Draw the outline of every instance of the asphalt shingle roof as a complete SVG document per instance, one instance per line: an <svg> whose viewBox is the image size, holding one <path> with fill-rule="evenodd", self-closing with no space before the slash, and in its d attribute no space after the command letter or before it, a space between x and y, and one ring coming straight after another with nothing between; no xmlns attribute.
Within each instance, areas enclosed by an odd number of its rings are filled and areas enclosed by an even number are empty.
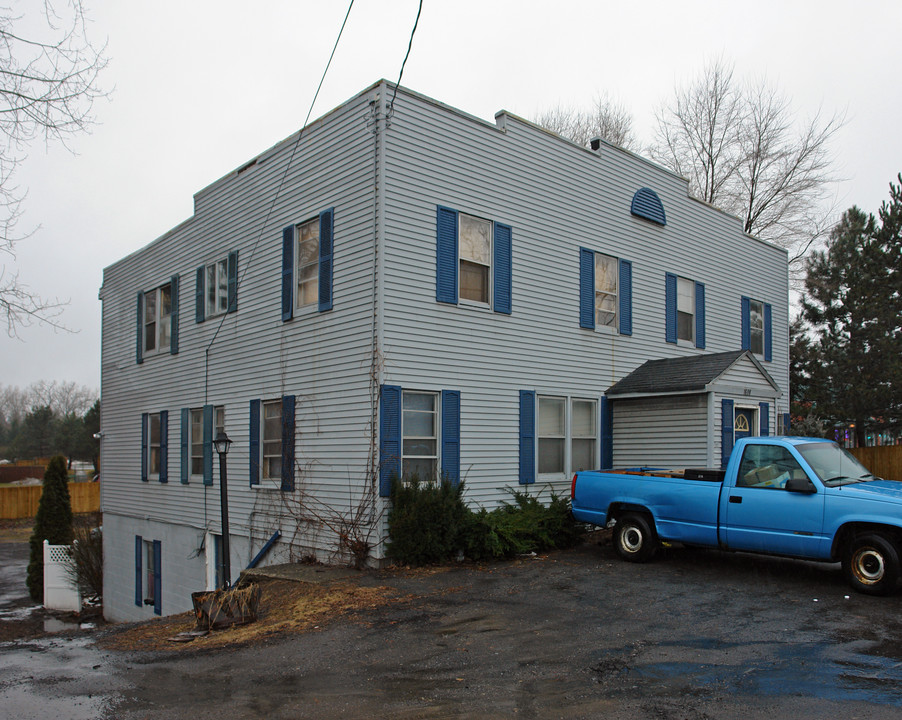
<svg viewBox="0 0 902 720"><path fill-rule="evenodd" d="M729 369L736 361L749 352L744 350L694 356L647 361L633 372L609 388L607 392L607 396L638 393L649 394L658 394L678 392L697 391L701 392L708 385ZM761 370L771 383L773 382L766 372Z"/></svg>

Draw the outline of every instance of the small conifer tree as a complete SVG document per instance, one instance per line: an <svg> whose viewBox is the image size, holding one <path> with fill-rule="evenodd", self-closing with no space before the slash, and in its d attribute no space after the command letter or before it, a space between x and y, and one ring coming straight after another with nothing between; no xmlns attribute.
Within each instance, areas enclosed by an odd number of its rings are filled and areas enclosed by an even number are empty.
<svg viewBox="0 0 902 720"><path fill-rule="evenodd" d="M62 456L58 455L51 459L44 476L42 494L38 506L33 533L30 539L30 559L27 571L27 584L31 598L37 602L43 602L43 542L46 538L51 545L67 545L72 543L73 535L71 501L68 488L67 460Z"/></svg>

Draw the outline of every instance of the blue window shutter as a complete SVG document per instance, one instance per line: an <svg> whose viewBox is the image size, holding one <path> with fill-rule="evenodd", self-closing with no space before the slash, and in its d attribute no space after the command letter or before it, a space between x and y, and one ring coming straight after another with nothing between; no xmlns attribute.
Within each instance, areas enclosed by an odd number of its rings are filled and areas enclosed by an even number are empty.
<svg viewBox="0 0 902 720"><path fill-rule="evenodd" d="M677 275L670 273L665 273L665 340L669 343L677 343Z"/></svg>
<svg viewBox="0 0 902 720"><path fill-rule="evenodd" d="M143 606L143 586L142 582L143 578L142 560L143 554L143 537L136 534L135 539L135 605L139 607Z"/></svg>
<svg viewBox="0 0 902 720"><path fill-rule="evenodd" d="M706 345L705 330L705 287L703 283L695 282L695 303L696 309L695 326L695 343L697 348L701 349L705 349Z"/></svg>
<svg viewBox="0 0 902 720"><path fill-rule="evenodd" d="M595 329L595 255L593 251L580 247L579 282L579 297L580 301L579 324L580 328Z"/></svg>
<svg viewBox="0 0 902 720"><path fill-rule="evenodd" d="M295 226L287 226L283 231L282 252L281 317L282 321L290 320L293 316L293 269Z"/></svg>
<svg viewBox="0 0 902 720"><path fill-rule="evenodd" d="M613 467L613 411L612 404L607 397L602 397L600 403L600 441L601 469L609 469Z"/></svg>
<svg viewBox="0 0 902 720"><path fill-rule="evenodd" d="M520 390L519 422L519 484L526 484L534 483L536 479L536 434L535 430L536 416L536 391Z"/></svg>
<svg viewBox="0 0 902 720"><path fill-rule="evenodd" d="M190 467L190 408L182 408L180 415L180 482L186 485L189 481Z"/></svg>
<svg viewBox="0 0 902 720"><path fill-rule="evenodd" d="M196 275L195 302L195 323L203 323L205 319L205 267L201 266L197 268Z"/></svg>
<svg viewBox="0 0 902 720"><path fill-rule="evenodd" d="M227 292L227 312L232 313L237 311L237 297L238 275L238 251L233 251L229 253L227 261L227 273L228 277Z"/></svg>
<svg viewBox="0 0 902 720"><path fill-rule="evenodd" d="M457 304L458 300L458 212L447 207L437 206L436 233L436 298L438 302Z"/></svg>
<svg viewBox="0 0 902 720"><path fill-rule="evenodd" d="M331 310L333 306L333 296L332 292L333 278L333 258L334 252L333 248L334 242L333 234L334 214L334 209L330 208L320 214L320 245L319 268L319 281L318 285L319 295L319 312Z"/></svg>
<svg viewBox="0 0 902 720"><path fill-rule="evenodd" d="M750 298L742 296L741 301L741 350L750 350Z"/></svg>
<svg viewBox="0 0 902 720"><path fill-rule="evenodd" d="M203 439L203 485L213 485L213 438L214 410L213 405L203 405L202 441Z"/></svg>
<svg viewBox="0 0 902 720"><path fill-rule="evenodd" d="M154 613L161 616L161 597L162 593L161 572L161 541L154 539L153 544L154 570L153 580L154 588Z"/></svg>
<svg viewBox="0 0 902 720"><path fill-rule="evenodd" d="M459 483L460 477L460 392L453 390L442 390L441 398L441 431L442 453L441 457L442 473L446 476L455 484Z"/></svg>
<svg viewBox="0 0 902 720"><path fill-rule="evenodd" d="M722 453L721 466L724 470L728 463L733 448L734 436L734 405L733 400L727 399L722 399L722 426L721 431Z"/></svg>
<svg viewBox="0 0 902 720"><path fill-rule="evenodd" d="M168 411L160 411L160 467L159 480L162 484L168 482Z"/></svg>
<svg viewBox="0 0 902 720"><path fill-rule="evenodd" d="M619 332L623 335L632 335L632 262L620 259L619 262Z"/></svg>
<svg viewBox="0 0 902 720"><path fill-rule="evenodd" d="M764 304L764 346L765 361L770 362L773 360L772 353L773 346L772 339L772 306L769 304Z"/></svg>
<svg viewBox="0 0 902 720"><path fill-rule="evenodd" d="M149 414L145 413L141 417L141 480L145 482L148 481L148 463L149 441Z"/></svg>
<svg viewBox="0 0 902 720"><path fill-rule="evenodd" d="M494 311L499 313L512 314L512 227L495 222L494 227Z"/></svg>
<svg viewBox="0 0 902 720"><path fill-rule="evenodd" d="M259 484L260 480L260 441L261 403L260 399L250 400L249 413L249 481L251 486Z"/></svg>
<svg viewBox="0 0 902 720"><path fill-rule="evenodd" d="M769 404L766 402L759 403L760 436L770 436L769 425Z"/></svg>
<svg viewBox="0 0 902 720"><path fill-rule="evenodd" d="M392 477L401 477L401 408L402 388L398 386L383 385L380 394L380 475L379 494L383 497L389 497L391 488Z"/></svg>
<svg viewBox="0 0 902 720"><path fill-rule="evenodd" d="M144 292L137 292L137 321L136 344L136 363L139 364L143 363L143 320L144 298Z"/></svg>
<svg viewBox="0 0 902 720"><path fill-rule="evenodd" d="M296 400L294 395L286 395L282 397L281 427L281 491L293 492L295 488L295 408Z"/></svg>
<svg viewBox="0 0 902 720"><path fill-rule="evenodd" d="M175 275L171 277L170 285L171 299L171 324L170 353L174 355L179 352L179 275Z"/></svg>
<svg viewBox="0 0 902 720"><path fill-rule="evenodd" d="M782 429L781 431L783 435L789 435L791 432L791 414L787 412L782 414Z"/></svg>

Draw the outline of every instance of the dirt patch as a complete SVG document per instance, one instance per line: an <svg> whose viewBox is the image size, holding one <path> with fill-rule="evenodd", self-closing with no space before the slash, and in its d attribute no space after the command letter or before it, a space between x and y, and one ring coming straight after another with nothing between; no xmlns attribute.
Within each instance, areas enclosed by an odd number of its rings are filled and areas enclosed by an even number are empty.
<svg viewBox="0 0 902 720"><path fill-rule="evenodd" d="M105 649L123 651L162 651L189 652L258 642L275 635L306 632L319 629L337 618L357 615L383 605L404 603L410 600L387 587L362 587L348 583L319 585L276 579L259 580L262 591L257 622L212 632L189 643L178 643L168 640L180 633L195 629L195 616L190 612L112 629L97 641Z"/></svg>
<svg viewBox="0 0 902 720"><path fill-rule="evenodd" d="M33 530L34 523L34 519L30 518L24 519L0 519L0 543L13 543L28 542Z"/></svg>

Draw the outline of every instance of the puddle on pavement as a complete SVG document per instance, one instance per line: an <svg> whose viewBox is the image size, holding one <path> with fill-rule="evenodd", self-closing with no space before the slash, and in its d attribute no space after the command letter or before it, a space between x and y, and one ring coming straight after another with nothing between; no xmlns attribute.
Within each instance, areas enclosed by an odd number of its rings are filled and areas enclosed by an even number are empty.
<svg viewBox="0 0 902 720"><path fill-rule="evenodd" d="M819 644L800 644L774 645L772 655L739 666L735 664L721 665L715 663L667 662L644 664L619 657L610 657L598 663L593 670L609 682L624 682L623 691L634 692L637 682L647 681L659 689L687 691L687 686L694 691L733 689L744 694L780 696L795 695L842 701L862 701L902 707L902 662L892 658L842 651ZM694 647L705 646L705 641L699 641Z"/></svg>
<svg viewBox="0 0 902 720"><path fill-rule="evenodd" d="M104 712L118 696L113 679L103 659L103 653L94 646L90 637L56 637L0 643L0 660L4 669L0 690L0 707L2 716L22 720L44 720L49 717L67 718L67 720L94 720L104 716Z"/></svg>
<svg viewBox="0 0 902 720"><path fill-rule="evenodd" d="M53 633L71 630L77 630L80 628L80 624L76 622L69 622L54 618L45 618L43 624L44 631Z"/></svg>

